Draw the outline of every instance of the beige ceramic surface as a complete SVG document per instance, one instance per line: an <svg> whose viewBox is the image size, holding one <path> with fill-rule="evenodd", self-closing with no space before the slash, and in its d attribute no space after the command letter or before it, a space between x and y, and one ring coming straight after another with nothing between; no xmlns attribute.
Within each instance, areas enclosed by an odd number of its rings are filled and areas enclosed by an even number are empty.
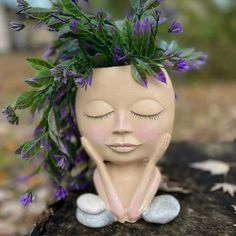
<svg viewBox="0 0 236 236"><path fill-rule="evenodd" d="M175 106L175 97L171 81L166 71L164 70L167 80L167 84L158 81L151 77L148 78L148 88L141 86L131 77L131 66L123 66L119 67L100 68L93 71L92 86L88 86L86 90L83 88L78 89L76 99L76 113L79 130L82 136L81 141L87 153L95 162L97 166L94 175L94 180L97 191L106 204L120 222L136 222L145 207L149 205L157 190L160 182L160 175L159 171L155 166L158 161L163 155L169 144L173 127ZM114 145L122 145L117 147Z"/></svg>

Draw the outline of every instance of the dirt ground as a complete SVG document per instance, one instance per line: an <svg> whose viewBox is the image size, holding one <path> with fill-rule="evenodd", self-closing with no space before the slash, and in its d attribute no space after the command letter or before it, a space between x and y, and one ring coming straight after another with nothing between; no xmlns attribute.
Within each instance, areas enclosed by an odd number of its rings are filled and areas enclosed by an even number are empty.
<svg viewBox="0 0 236 236"><path fill-rule="evenodd" d="M46 200L51 199L52 195L49 190L47 178L43 174L36 177L29 181L23 182L15 182L18 175L25 175L31 172L33 167L26 167L13 153L16 148L23 142L30 138L32 133L33 127L29 113L24 111L18 113L20 117L20 126L12 126L8 124L2 114L0 114L0 235L22 235L28 232L32 225L36 220L39 214L46 206ZM205 82L184 85L182 84L174 83L176 92L178 96L176 103L176 113L175 126L173 134L173 141L207 142L220 141L230 141L236 139L236 81L225 83L223 79L222 81L209 84L203 83ZM30 57L41 56L41 52L25 53L0 55L0 105L1 111L7 104L13 104L15 99L23 90L27 89L24 80L33 76L34 74L33 70L26 64L25 59ZM40 196L34 204L30 207L23 208L18 203L18 198L19 194L33 187L38 191Z"/></svg>

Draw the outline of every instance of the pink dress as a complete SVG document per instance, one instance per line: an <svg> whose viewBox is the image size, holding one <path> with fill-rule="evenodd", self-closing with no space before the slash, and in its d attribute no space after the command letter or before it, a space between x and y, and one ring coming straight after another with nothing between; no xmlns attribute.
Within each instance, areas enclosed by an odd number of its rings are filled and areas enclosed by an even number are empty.
<svg viewBox="0 0 236 236"><path fill-rule="evenodd" d="M116 220L122 223L127 222L132 222L130 223L136 222L140 217L141 219L142 211L140 211L140 207L142 204L144 197L143 195L136 193L134 195L131 201L128 209L123 207L123 205L121 200L119 196L115 190L108 192L110 190L105 190L99 171L98 172L97 167L94 171L93 178L94 183L97 191L99 195L105 202L108 209L110 209L114 216ZM161 180L161 176L160 172L158 168L155 168L155 170L153 176L150 180L149 182L148 189L150 189L152 197L151 200L153 199L158 189Z"/></svg>

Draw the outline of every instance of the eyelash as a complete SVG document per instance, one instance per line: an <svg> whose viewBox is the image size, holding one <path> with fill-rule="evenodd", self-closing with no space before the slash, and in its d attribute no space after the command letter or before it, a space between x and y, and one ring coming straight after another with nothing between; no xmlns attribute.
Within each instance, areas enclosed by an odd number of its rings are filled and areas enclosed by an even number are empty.
<svg viewBox="0 0 236 236"><path fill-rule="evenodd" d="M110 113L113 113L113 111L111 112L106 114L102 116L90 116L86 114L84 115L90 119L96 120L99 119L103 119L108 117L112 114Z"/></svg>
<svg viewBox="0 0 236 236"><path fill-rule="evenodd" d="M131 114L136 117L147 119L154 120L159 118L162 112L162 111L157 114L153 115L141 115L136 113L132 111L131 110Z"/></svg>
<svg viewBox="0 0 236 236"><path fill-rule="evenodd" d="M154 120L159 118L162 112L162 111L157 114L153 115L141 115L136 113L132 111L130 111L133 116L138 117L143 119L147 119ZM102 116L90 116L86 114L84 115L90 119L96 120L99 119L103 119L109 117L113 111L111 112L106 114Z"/></svg>

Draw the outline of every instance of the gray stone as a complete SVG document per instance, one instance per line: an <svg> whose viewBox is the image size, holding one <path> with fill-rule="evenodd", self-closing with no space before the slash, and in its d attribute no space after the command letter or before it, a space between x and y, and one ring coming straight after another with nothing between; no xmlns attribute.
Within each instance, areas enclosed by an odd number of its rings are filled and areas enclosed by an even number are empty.
<svg viewBox="0 0 236 236"><path fill-rule="evenodd" d="M146 208L144 210L142 214L142 217L145 221L153 223L164 224L168 223L174 219L175 218L176 218L180 211L180 205L178 201L175 197L165 194L167 195L161 195L154 198L150 205Z"/></svg>
<svg viewBox="0 0 236 236"><path fill-rule="evenodd" d="M76 217L79 222L84 225L88 227L95 228L99 228L107 226L113 223L115 220L111 212L112 211L107 210L107 209L102 212L98 214L89 214L84 212L78 207L76 211Z"/></svg>
<svg viewBox="0 0 236 236"><path fill-rule="evenodd" d="M77 205L80 209L81 210L86 213L93 214L98 214L102 212L106 209L106 206L103 200L98 196L94 194L88 193L81 195L77 200Z"/></svg>

